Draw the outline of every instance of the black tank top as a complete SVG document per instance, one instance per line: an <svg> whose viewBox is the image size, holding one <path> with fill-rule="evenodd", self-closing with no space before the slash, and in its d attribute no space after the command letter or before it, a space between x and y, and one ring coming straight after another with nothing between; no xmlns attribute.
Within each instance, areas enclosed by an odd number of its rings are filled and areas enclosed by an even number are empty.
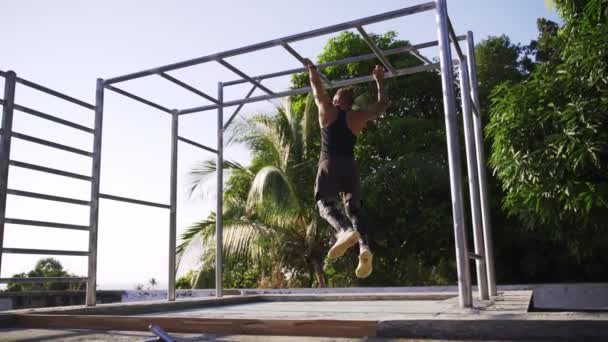
<svg viewBox="0 0 608 342"><path fill-rule="evenodd" d="M338 156L355 157L353 152L357 137L352 132L348 126L346 118L346 113L338 108L336 108L338 113L337 119L328 126L321 129L321 147L320 160L330 159L333 156Z"/></svg>

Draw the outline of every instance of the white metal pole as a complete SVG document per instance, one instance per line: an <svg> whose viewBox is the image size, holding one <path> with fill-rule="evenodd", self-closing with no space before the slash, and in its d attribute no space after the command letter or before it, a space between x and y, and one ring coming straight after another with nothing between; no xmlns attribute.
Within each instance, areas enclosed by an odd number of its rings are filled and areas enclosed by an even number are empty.
<svg viewBox="0 0 608 342"><path fill-rule="evenodd" d="M487 279L490 296L496 296L497 294L493 245L491 221L489 205L489 197L487 188L486 163L485 151L483 141L483 131L481 117L478 115L473 115L473 122L474 134L477 159L477 165L479 185L479 189L481 201L481 214L483 226L484 246L485 250L487 273ZM481 107L479 99L475 57L474 42L473 34L470 30L467 34L467 58L472 100L478 110L481 111Z"/></svg>
<svg viewBox="0 0 608 342"><path fill-rule="evenodd" d="M6 211L8 183L11 143L14 108L16 81L17 77L15 71L8 71L5 76L4 93L4 102L2 110L2 134L0 138L0 270L2 264L3 242Z"/></svg>
<svg viewBox="0 0 608 342"><path fill-rule="evenodd" d="M216 167L217 171L217 192L216 215L216 273L215 271L216 297L222 297L222 272L223 238L223 85L220 81L218 84L218 96L217 98L220 104L218 108L217 117L217 163Z"/></svg>
<svg viewBox="0 0 608 342"><path fill-rule="evenodd" d="M89 245L88 268L88 276L86 292L86 306L96 306L96 286L97 264L98 231L99 209L100 177L102 138L103 115L104 97L104 79L97 79L94 132L93 157L92 165L91 196L90 218L89 225Z"/></svg>
<svg viewBox="0 0 608 342"><path fill-rule="evenodd" d="M169 239L168 288L168 300L173 302L176 298L176 245L177 193L177 169L178 147L178 120L179 116L177 110L173 110L172 115L171 138L171 159L170 182L170 216Z"/></svg>
<svg viewBox="0 0 608 342"><path fill-rule="evenodd" d="M436 20L438 28L438 36L441 72L446 129L451 194L456 253L460 307L472 307L472 298L465 227L464 222L461 167L457 125L456 108L453 85L453 68L450 45L448 34L448 21L446 0L436 0Z"/></svg>
<svg viewBox="0 0 608 342"><path fill-rule="evenodd" d="M488 292L487 279L485 261L485 255L481 217L477 169L477 160L473 135L472 113L469 82L467 66L465 60L459 63L461 96L463 113L463 119L465 142L469 190L475 252L480 258L476 258L477 281L480 300L489 300Z"/></svg>

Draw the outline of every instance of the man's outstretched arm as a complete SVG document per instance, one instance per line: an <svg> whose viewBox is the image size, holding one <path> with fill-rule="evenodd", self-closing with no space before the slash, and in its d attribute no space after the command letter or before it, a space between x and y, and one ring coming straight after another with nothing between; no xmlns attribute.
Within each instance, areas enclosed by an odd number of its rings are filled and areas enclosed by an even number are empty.
<svg viewBox="0 0 608 342"><path fill-rule="evenodd" d="M376 80L377 90L377 102L369 106L366 110L353 112L353 114L349 119L349 123L352 131L357 134L366 126L368 121L376 119L386 111L390 105L390 103L387 97L384 93L384 70L382 66L376 65L372 73L373 78Z"/></svg>
<svg viewBox="0 0 608 342"><path fill-rule="evenodd" d="M306 65L308 67L309 73L310 83L315 100L316 103L319 110L319 121L322 127L334 120L333 116L335 116L334 109L332 105L331 100L325 91L321 78L317 69L314 65L309 59L305 59Z"/></svg>
<svg viewBox="0 0 608 342"><path fill-rule="evenodd" d="M367 120L372 120L383 114L387 110L389 106L389 102L384 92L384 70L382 66L377 65L373 71L373 76L376 81L377 89L377 102L371 105L365 112Z"/></svg>

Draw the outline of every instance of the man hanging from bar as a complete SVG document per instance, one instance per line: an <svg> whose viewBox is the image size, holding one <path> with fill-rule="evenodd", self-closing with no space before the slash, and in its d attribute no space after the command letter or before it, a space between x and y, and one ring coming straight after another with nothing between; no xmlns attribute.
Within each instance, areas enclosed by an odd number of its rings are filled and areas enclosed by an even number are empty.
<svg viewBox="0 0 608 342"><path fill-rule="evenodd" d="M382 66L376 65L372 73L377 85L377 102L373 104L366 110L352 110L354 98L353 90L349 88L342 88L338 90L332 100L325 91L319 72L311 61L306 59L306 64L309 70L311 86L319 114L319 122L321 129L321 150L315 187L315 198L320 214L335 229L336 241L328 253L328 259L335 259L343 255L347 250L358 242L359 246L359 263L355 273L358 278L366 278L371 274L373 254L370 249L368 238L368 227L363 215L361 187L357 165L353 152L358 136L366 126L368 122L377 118L386 111L389 105L388 99L384 94L384 70ZM345 209L346 215L337 208L337 197L341 197Z"/></svg>

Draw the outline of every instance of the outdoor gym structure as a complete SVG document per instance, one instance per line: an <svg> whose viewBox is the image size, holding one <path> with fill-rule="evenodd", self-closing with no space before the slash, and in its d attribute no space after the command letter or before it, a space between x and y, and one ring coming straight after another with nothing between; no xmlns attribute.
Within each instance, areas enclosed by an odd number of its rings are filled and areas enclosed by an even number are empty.
<svg viewBox="0 0 608 342"><path fill-rule="evenodd" d="M491 227L486 182L485 161L476 74L473 34L469 31L466 36L457 36L448 17L446 0L436 0L418 5L281 38L113 78L97 80L95 106L18 77L11 71L0 73L5 79L4 96L0 103L3 107L2 132L0 143L0 264L2 253L87 256L88 260L88 277L81 278L0 278L0 282L39 282L43 281L86 282L86 306L96 306L97 249L99 200L105 199L161 208L169 210L170 220L169 234L168 301L175 301L176 255L177 175L178 141L181 141L217 155L217 166L223 165L223 133L245 104L311 92L309 87L276 92L262 84L263 80L307 71L304 67L255 76L251 76L227 62L226 58L275 47L284 49L303 64L304 57L291 47L290 43L347 30L356 29L369 46L372 53L317 65L319 70L333 66L378 58L387 70L386 78L398 77L437 69L441 75L446 130L460 307L472 307L472 292L469 259L475 259L479 298L485 300L497 295L496 288ZM170 194L169 204L157 203L100 193L100 184L103 108L106 89L140 102L166 113L172 116ZM383 51L374 42L365 31L364 26L419 13L426 11L436 11L437 40L430 42ZM4 224L12 224L89 231L89 251L47 250L3 247ZM90 206L90 220L87 226L9 218L5 216L7 195L23 196L86 206ZM86 201L25 191L9 189L7 185L9 165L91 182L90 200ZM22 162L10 158L11 138L20 139L92 158L92 176L84 175ZM15 110L93 134L93 152L83 150L12 131L13 114ZM116 87L118 83L151 76L158 76L204 99L206 104L194 108L170 109ZM18 83L92 110L95 114L94 127L90 128L16 104L15 99L15 88ZM218 82L217 95L207 94L167 73L204 63L216 63L236 74L240 79ZM453 72L454 63L459 66L459 73L470 201L474 240L474 253L468 253L463 204L462 177ZM181 116L211 110L217 111L217 148L208 147L178 135L178 123ZM217 171L216 276L216 296L222 296L222 251L223 173ZM413 54L425 64L397 70L386 57L399 54ZM243 99L224 101L223 88L244 83L251 83L251 89ZM324 77L325 86L329 89L372 81L371 75L348 79L331 81ZM434 46L439 47L439 62L435 63L422 56L417 50ZM236 107L225 123L224 108ZM465 55L458 43L466 39ZM263 91L265 95L251 96L256 89ZM452 59L452 43L458 58Z"/></svg>

